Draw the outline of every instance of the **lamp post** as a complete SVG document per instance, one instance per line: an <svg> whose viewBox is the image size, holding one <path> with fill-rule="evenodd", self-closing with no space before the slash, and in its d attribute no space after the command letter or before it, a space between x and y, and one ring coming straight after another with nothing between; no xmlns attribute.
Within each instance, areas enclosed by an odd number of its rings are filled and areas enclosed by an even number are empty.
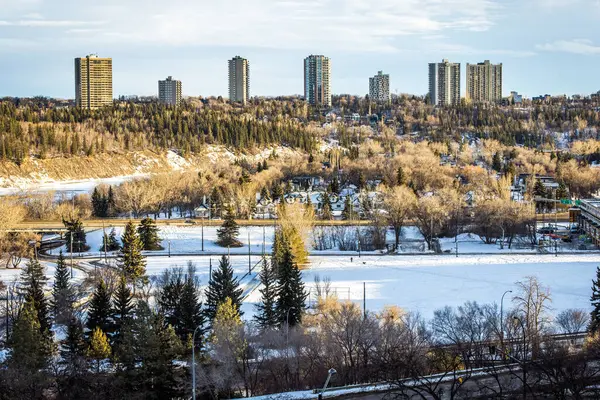
<svg viewBox="0 0 600 400"><path fill-rule="evenodd" d="M333 368L332 368L328 370L328 375L324 385L320 392L319 397L318 395L319 400L321 400L324 392L326 389L330 381L332 376L338 372Z"/></svg>
<svg viewBox="0 0 600 400"><path fill-rule="evenodd" d="M196 383L195 364L195 337L197 332L200 327L201 329L201 325L198 325L195 329L193 333L192 350L192 400L196 400Z"/></svg>
<svg viewBox="0 0 600 400"><path fill-rule="evenodd" d="M523 339L522 360L521 358L523 376L522 381L523 379L523 399L526 399L527 388L526 385L526 365L525 361L526 355L526 337L525 328L523 322L519 317L515 315L513 318L514 321L519 323L522 329Z"/></svg>
<svg viewBox="0 0 600 400"><path fill-rule="evenodd" d="M508 293L512 293L512 290L506 290L501 297L500 317L500 332L501 344L503 351L503 344L504 330L503 311L503 304L504 296Z"/></svg>

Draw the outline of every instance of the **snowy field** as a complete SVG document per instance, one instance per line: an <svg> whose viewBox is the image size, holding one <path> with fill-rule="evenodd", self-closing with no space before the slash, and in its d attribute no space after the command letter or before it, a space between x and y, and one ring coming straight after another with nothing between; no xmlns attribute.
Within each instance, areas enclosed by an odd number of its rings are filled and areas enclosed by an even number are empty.
<svg viewBox="0 0 600 400"><path fill-rule="evenodd" d="M11 268L0 268L0 280L7 284L20 281L20 277L22 270L27 265L27 260L23 259L21 263L19 268L15 269ZM45 274L48 279L48 286L53 284L56 265L57 264L49 262L41 261L41 263L45 268ZM85 273L77 268L73 268L73 276L75 281L82 281L85 277ZM70 265L70 262L67 258L67 265Z"/></svg>
<svg viewBox="0 0 600 400"><path fill-rule="evenodd" d="M362 305L363 295L363 281L366 286L367 308L375 312L387 305L396 305L408 310L420 312L425 318L430 318L435 310L445 306L458 306L467 301L476 301L482 303L498 303L505 290L515 290L515 282L534 275L551 290L553 314L569 308L589 309L591 281L595 278L596 267L600 265L599 255L576 255L518 255L444 256L377 256L353 257L352 263L349 256L311 256L311 267L303 272L303 278L311 295L309 301L314 301L314 279L316 275L330 278L334 289L341 300L352 300ZM182 257L154 257L148 259L148 274L156 276L166 269L178 266L184 267L189 260L196 265L198 276L204 286L208 282L210 257ZM246 291L254 289L247 298L242 310L248 316L253 314L254 304L260 300L255 272L249 277L245 277L241 282ZM248 270L248 257L232 256L231 260L237 277L241 279ZM212 257L213 268L217 267L219 257ZM505 308L510 309L510 297L505 298ZM254 256L251 261L252 266L259 261L260 257Z"/></svg>
<svg viewBox="0 0 600 400"><path fill-rule="evenodd" d="M252 254L262 254L264 241L264 249L267 254L271 252L273 237L273 226L252 226L239 228L239 240L243 243L243 247L227 249L216 245L218 227L204 227L204 251L202 251L202 226L194 226L161 226L159 234L163 250L146 253L164 255L169 254L169 246L171 255L186 255L221 254L229 252L233 254L248 254L248 238L250 242L250 249ZM475 254L488 253L500 253L504 254L519 253L536 253L537 250L514 243L511 250L506 245L502 250L498 244L485 244L477 235L469 234L460 234L458 241L459 253ZM409 226L402 229L401 243L398 253L403 254L430 254L422 236L416 227ZM88 231L86 237L87 243L90 247L90 251L76 255L86 256L102 256L102 238L103 232L101 228L93 231ZM312 255L345 255L356 255L357 251L347 251L343 252L336 247L328 250L311 250ZM455 238L441 238L440 243L442 251L454 253L455 249ZM61 251L68 253L68 246L61 247L50 251L50 254L56 255ZM390 229L387 233L387 241L391 246L394 241L394 232ZM115 231L119 240L123 232L124 227L116 227ZM371 251L362 254L379 255L383 251ZM354 232L356 227L348 227L348 232ZM108 235L112 227L107 226L105 230Z"/></svg>

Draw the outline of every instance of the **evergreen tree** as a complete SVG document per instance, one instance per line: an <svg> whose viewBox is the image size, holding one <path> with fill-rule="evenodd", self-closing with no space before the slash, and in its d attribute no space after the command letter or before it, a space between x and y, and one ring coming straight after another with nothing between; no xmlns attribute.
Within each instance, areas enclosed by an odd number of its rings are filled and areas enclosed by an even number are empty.
<svg viewBox="0 0 600 400"><path fill-rule="evenodd" d="M500 154L501 153L497 152L493 155L492 166L493 170L494 170L497 172L501 172L502 170L502 165L503 163L501 159Z"/></svg>
<svg viewBox="0 0 600 400"><path fill-rule="evenodd" d="M75 300L75 292L73 287L70 282L70 272L65 261L62 251L60 251L56 266L52 295L52 307L54 314L56 324L65 324L71 319L73 312L73 304Z"/></svg>
<svg viewBox="0 0 600 400"><path fill-rule="evenodd" d="M263 259L263 263L262 270L260 274L260 280L262 288L259 291L261 295L261 301L255 306L256 310L256 313L254 318L259 326L263 329L274 328L278 323L278 319L276 310L277 292L277 275L274 266L269 264L266 259Z"/></svg>
<svg viewBox="0 0 600 400"><path fill-rule="evenodd" d="M588 329L592 335L600 331L600 267L597 267L596 274L596 280L593 280L591 302L593 309L591 312L590 324Z"/></svg>
<svg viewBox="0 0 600 400"><path fill-rule="evenodd" d="M568 192L566 186L563 182L560 182L556 192L556 198L557 200L564 199L568 198Z"/></svg>
<svg viewBox="0 0 600 400"><path fill-rule="evenodd" d="M283 194L283 190L279 182L275 182L272 187L271 193L271 197L273 200L277 200L282 198Z"/></svg>
<svg viewBox="0 0 600 400"><path fill-rule="evenodd" d="M122 245L117 262L127 281L135 284L140 280L145 279L146 265L145 258L142 253L143 246L137 233L134 225L132 221L129 221L121 238Z"/></svg>
<svg viewBox="0 0 600 400"><path fill-rule="evenodd" d="M104 332L110 332L111 324L111 297L107 287L103 279L100 279L97 284L89 304L88 311L88 315L86 325L90 335L96 328L100 328Z"/></svg>
<svg viewBox="0 0 600 400"><path fill-rule="evenodd" d="M102 253L103 251L112 252L117 251L120 249L120 245L117 236L115 228L112 228L108 235L107 234L103 234L103 240L102 247L99 249Z"/></svg>
<svg viewBox="0 0 600 400"><path fill-rule="evenodd" d="M93 215L100 218L104 218L108 216L108 209L109 205L107 196L106 196L99 191L97 187L95 187L91 197L92 211Z"/></svg>
<svg viewBox="0 0 600 400"><path fill-rule="evenodd" d="M214 271L205 293L206 297L206 303L205 314L208 320L212 322L216 314L217 307L229 297L239 310L242 303L242 295L243 291L239 286L238 280L234 278L233 269L227 257L223 255L220 261L218 269Z"/></svg>
<svg viewBox="0 0 600 400"><path fill-rule="evenodd" d="M10 339L11 352L8 361L8 366L16 369L20 369L31 372L36 372L48 366L51 350L51 341L40 331L42 329L37 317L38 312L35 307L34 301L29 298L20 311L18 317L15 321Z"/></svg>
<svg viewBox="0 0 600 400"><path fill-rule="evenodd" d="M402 166L399 166L397 170L397 185L404 185L406 182L406 177L403 169Z"/></svg>
<svg viewBox="0 0 600 400"><path fill-rule="evenodd" d="M268 190L266 186L263 186L260 193L260 199L263 200L268 200L270 199L270 195Z"/></svg>
<svg viewBox="0 0 600 400"><path fill-rule="evenodd" d="M233 211L230 206L228 208L222 225L217 231L218 240L216 242L219 246L224 247L242 247L242 243L236 238L239 236L239 229L238 225L235 221L233 215Z"/></svg>
<svg viewBox="0 0 600 400"><path fill-rule="evenodd" d="M536 179L534 186L533 192L535 196L538 196L542 198L546 198L547 195L545 187L541 181L542 180Z"/></svg>
<svg viewBox="0 0 600 400"><path fill-rule="evenodd" d="M302 315L306 307L305 303L307 296L302 279L301 273L297 265L294 260L290 245L286 241L283 244L283 256L281 262L278 267L277 301L276 308L279 323L282 325L289 323L290 326L295 326L301 322Z"/></svg>
<svg viewBox="0 0 600 400"><path fill-rule="evenodd" d="M112 216L116 214L116 203L112 186L109 186L107 198L106 213L107 216Z"/></svg>
<svg viewBox="0 0 600 400"><path fill-rule="evenodd" d="M100 373L101 362L106 359L110 357L111 353L111 348L108 339L106 335L101 328L97 327L93 330L90 340L90 344L87 353L88 357L95 361L96 373Z"/></svg>
<svg viewBox="0 0 600 400"><path fill-rule="evenodd" d="M80 253L89 250L86 240L86 235L83 226L83 224L80 219L74 218L67 220L63 218L63 223L66 229L65 235L66 245L69 252L71 251L75 253Z"/></svg>
<svg viewBox="0 0 600 400"><path fill-rule="evenodd" d="M353 210L353 205L351 201L351 197L350 196L346 196L344 203L344 209L342 212L342 219L345 220L353 220L356 218L356 214Z"/></svg>
<svg viewBox="0 0 600 400"><path fill-rule="evenodd" d="M329 220L333 219L333 217L330 197L328 192L323 192L321 200L321 218L324 220Z"/></svg>
<svg viewBox="0 0 600 400"><path fill-rule="evenodd" d="M19 289L20 293L26 301L30 303L35 310L37 323L43 336L49 340L52 336L51 329L50 305L45 294L45 288L47 280L45 275L44 268L37 260L30 259L20 276L21 282Z"/></svg>
<svg viewBox="0 0 600 400"><path fill-rule="evenodd" d="M118 342L122 336L124 326L132 320L134 307L133 294L127 283L126 279L122 275L113 296L112 313L113 331L115 335L115 342Z"/></svg>
<svg viewBox="0 0 600 400"><path fill-rule="evenodd" d="M199 287L198 283L195 279L195 270L191 265L182 290L179 306L179 321L176 332L182 340L187 340L191 339L196 328L200 327L198 332L196 346L199 338L203 337L205 331L205 319L202 310L202 303L200 299Z"/></svg>
<svg viewBox="0 0 600 400"><path fill-rule="evenodd" d="M163 249L160 244L160 240L158 234L159 230L154 220L150 218L145 218L141 220L140 225L137 229L138 234L143 246L143 250L159 250Z"/></svg>
<svg viewBox="0 0 600 400"><path fill-rule="evenodd" d="M79 372L85 367L84 362L87 346L85 342L83 325L80 319L73 315L70 319L67 325L67 333L66 337L60 344L61 363L64 364L71 374Z"/></svg>

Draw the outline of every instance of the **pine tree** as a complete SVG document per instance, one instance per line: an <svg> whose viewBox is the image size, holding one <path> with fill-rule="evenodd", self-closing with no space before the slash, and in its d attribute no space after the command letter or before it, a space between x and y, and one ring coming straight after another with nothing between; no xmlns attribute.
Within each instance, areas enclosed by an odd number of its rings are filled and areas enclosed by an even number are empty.
<svg viewBox="0 0 600 400"><path fill-rule="evenodd" d="M47 297L45 295L45 288L47 281L43 266L36 260L30 259L21 274L21 283L19 289L20 293L26 301L31 303L35 310L37 322L39 324L40 332L45 338L51 338L52 334L50 330L51 326L50 307Z"/></svg>
<svg viewBox="0 0 600 400"><path fill-rule="evenodd" d="M546 198L547 195L545 187L541 181L542 180L536 179L533 191L534 195L542 198Z"/></svg>
<svg viewBox="0 0 600 400"><path fill-rule="evenodd" d="M80 372L81 369L85 368L84 363L84 358L86 354L86 345L84 335L83 325L80 319L73 315L70 319L67 325L67 333L66 338L60 343L60 352L63 364L71 371L68 372L75 373Z"/></svg>
<svg viewBox="0 0 600 400"><path fill-rule="evenodd" d="M293 258L292 252L289 243L283 243L283 256L278 269L278 284L276 309L280 325L288 324L293 327L301 322L302 315L306 307L305 301L307 296L302 279L301 273Z"/></svg>
<svg viewBox="0 0 600 400"><path fill-rule="evenodd" d="M600 331L600 267L597 267L596 276L596 280L593 280L591 302L593 309L591 312L590 324L588 329L592 335Z"/></svg>
<svg viewBox="0 0 600 400"><path fill-rule="evenodd" d="M354 220L356 216L355 212L353 210L353 204L352 204L350 196L346 196L344 204L344 209L342 212L342 219L345 220Z"/></svg>
<svg viewBox="0 0 600 400"><path fill-rule="evenodd" d="M503 163L501 159L500 154L501 153L497 152L493 155L492 166L492 168L497 172L501 172L502 170L502 165Z"/></svg>
<svg viewBox="0 0 600 400"><path fill-rule="evenodd" d="M242 247L242 243L236 238L239 236L239 228L233 217L233 211L230 206L228 208L222 225L217 231L218 240L216 242L219 246L224 247Z"/></svg>
<svg viewBox="0 0 600 400"><path fill-rule="evenodd" d="M66 245L69 252L70 252L79 253L89 250L86 240L86 235L81 220L77 218L66 220L63 218L63 223L66 229L65 235Z"/></svg>
<svg viewBox="0 0 600 400"><path fill-rule="evenodd" d="M104 218L108 216L108 209L109 205L107 196L106 196L99 191L97 187L95 187L91 197L92 209L93 215L100 218Z"/></svg>
<svg viewBox="0 0 600 400"><path fill-rule="evenodd" d="M134 283L134 285L145 278L146 266L145 258L142 253L143 246L137 233L134 225L132 221L129 221L121 238L122 245L117 263L128 282Z"/></svg>
<svg viewBox="0 0 600 400"><path fill-rule="evenodd" d="M254 318L258 324L263 330L277 326L278 320L276 311L277 291L277 275L274 266L269 264L266 259L263 259L263 264L260 276L260 280L262 288L259 291L261 295L261 301L255 306L256 312Z"/></svg>
<svg viewBox="0 0 600 400"><path fill-rule="evenodd" d="M321 218L324 220L329 220L333 219L330 197L328 192L324 192L322 195L321 204L322 207L321 212Z"/></svg>
<svg viewBox="0 0 600 400"><path fill-rule="evenodd" d="M283 190L279 182L275 182L272 187L271 193L271 197L273 200L277 200L281 198L284 195Z"/></svg>
<svg viewBox="0 0 600 400"><path fill-rule="evenodd" d="M406 177L403 169L402 166L399 166L397 170L397 185L404 185L406 182Z"/></svg>
<svg viewBox="0 0 600 400"><path fill-rule="evenodd" d="M15 322L10 339L10 344L11 350L8 362L8 366L18 369L24 369L28 371L38 371L44 368L48 365L51 352L51 343L46 336L41 333L41 326L37 317L37 311L35 307L34 302L28 299L20 311L17 319Z"/></svg>
<svg viewBox="0 0 600 400"><path fill-rule="evenodd" d="M200 327L196 338L202 338L206 330L204 329L205 320L200 299L199 286L195 280L195 270L190 266L182 291L178 309L179 321L176 332L182 340L189 340L192 336L197 327Z"/></svg>
<svg viewBox="0 0 600 400"><path fill-rule="evenodd" d="M108 339L106 335L101 328L97 327L93 331L90 340L90 344L87 353L88 357L95 361L96 369L96 373L100 373L101 362L106 359L110 357L111 353L111 348Z"/></svg>
<svg viewBox="0 0 600 400"><path fill-rule="evenodd" d="M120 245L118 239L117 241L117 236L115 228L112 228L109 234L103 234L103 241L102 246L99 250L103 252L104 251L110 252L117 251L120 249Z"/></svg>
<svg viewBox="0 0 600 400"><path fill-rule="evenodd" d="M127 283L126 279L122 276L119 281L119 283L113 295L112 313L113 331L115 335L115 342L118 342L122 336L124 325L128 323L132 320L134 307L133 294Z"/></svg>
<svg viewBox="0 0 600 400"><path fill-rule="evenodd" d="M75 294L74 289L70 282L70 273L65 261L62 251L60 251L56 266L52 295L52 307L54 314L55 320L57 324L65 324L71 319L73 312L73 304L75 300Z"/></svg>
<svg viewBox="0 0 600 400"><path fill-rule="evenodd" d="M116 211L116 204L114 194L112 187L113 186L109 186L108 194L107 197L106 214L107 216L111 216L115 215Z"/></svg>
<svg viewBox="0 0 600 400"><path fill-rule="evenodd" d="M160 243L160 239L158 234L159 230L154 220L150 218L145 218L141 220L140 224L137 229L138 234L141 241L143 245L143 250L159 250L163 249Z"/></svg>
<svg viewBox="0 0 600 400"><path fill-rule="evenodd" d="M568 192L566 186L563 182L560 182L556 192L556 200L565 199L568 197Z"/></svg>
<svg viewBox="0 0 600 400"><path fill-rule="evenodd" d="M218 269L214 272L206 290L206 303L205 314L208 320L212 322L216 314L217 307L229 297L239 310L242 303L242 295L243 291L239 286L238 280L234 277L232 268L228 258L223 255L220 261Z"/></svg>
<svg viewBox="0 0 600 400"><path fill-rule="evenodd" d="M97 328L99 328L104 332L109 332L111 325L111 298L106 285L103 279L100 279L97 284L89 304L86 326L90 334Z"/></svg>

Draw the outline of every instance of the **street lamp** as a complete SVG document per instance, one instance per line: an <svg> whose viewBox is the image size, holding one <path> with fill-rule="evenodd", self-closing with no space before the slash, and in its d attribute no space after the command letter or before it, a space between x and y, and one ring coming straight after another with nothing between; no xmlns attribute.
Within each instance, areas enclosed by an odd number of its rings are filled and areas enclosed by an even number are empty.
<svg viewBox="0 0 600 400"><path fill-rule="evenodd" d="M195 329L193 333L192 348L192 400L196 400L196 382L195 363L195 337L197 332L200 327L201 329L201 325L198 325Z"/></svg>
<svg viewBox="0 0 600 400"><path fill-rule="evenodd" d="M320 400L322 399L323 394L327 387L329 383L332 376L338 372L333 368L332 368L328 370L328 375L323 388L322 388L320 393L318 397L319 399Z"/></svg>
<svg viewBox="0 0 600 400"><path fill-rule="evenodd" d="M508 293L512 293L512 290L506 290L501 297L500 317L500 329L501 345L503 349L504 326L503 315L503 304L504 296Z"/></svg>
<svg viewBox="0 0 600 400"><path fill-rule="evenodd" d="M522 359L521 361L522 365L523 379L522 377L523 383L523 399L526 399L526 394L527 390L526 383L526 365L525 361L526 355L526 339L525 328L523 322L518 316L514 315L513 317L513 321L518 322L520 325L522 329L523 339Z"/></svg>

